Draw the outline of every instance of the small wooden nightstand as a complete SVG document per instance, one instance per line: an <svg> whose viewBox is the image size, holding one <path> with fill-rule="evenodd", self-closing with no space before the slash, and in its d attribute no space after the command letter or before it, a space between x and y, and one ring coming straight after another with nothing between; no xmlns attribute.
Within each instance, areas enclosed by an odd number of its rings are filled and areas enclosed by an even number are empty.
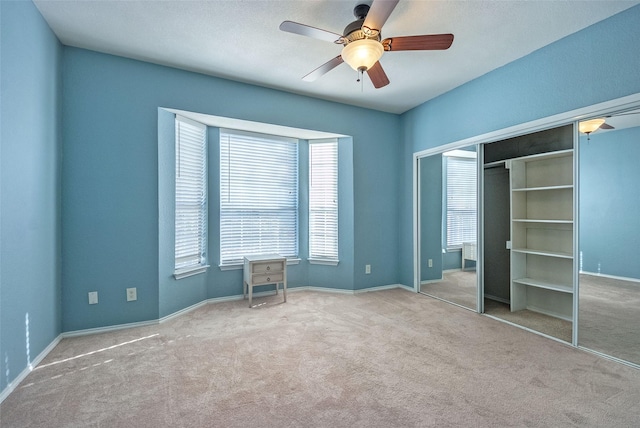
<svg viewBox="0 0 640 428"><path fill-rule="evenodd" d="M246 298L248 291L249 307L252 307L252 303L253 287L272 284L276 285L276 294L278 294L279 284L283 283L283 292L284 302L286 302L287 279L286 278L286 258L278 255L270 254L265 255L253 255L244 257L244 272L243 297Z"/></svg>

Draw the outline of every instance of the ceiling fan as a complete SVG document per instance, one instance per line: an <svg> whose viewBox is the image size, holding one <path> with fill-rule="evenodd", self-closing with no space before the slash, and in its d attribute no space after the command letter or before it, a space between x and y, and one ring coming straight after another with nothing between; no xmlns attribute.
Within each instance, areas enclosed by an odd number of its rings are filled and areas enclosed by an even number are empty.
<svg viewBox="0 0 640 428"><path fill-rule="evenodd" d="M399 0L375 0L370 6L366 4L360 4L355 7L353 12L356 20L347 25L342 35L329 31L290 21L283 21L279 28L283 31L310 37L343 45L341 54L330 60L302 78L306 81L313 81L345 62L358 72L360 77L366 71L375 88L381 88L389 84L389 80L379 61L384 51L433 50L446 50L452 45L454 34L444 34L405 36L382 39L381 34L382 27L396 6Z"/></svg>

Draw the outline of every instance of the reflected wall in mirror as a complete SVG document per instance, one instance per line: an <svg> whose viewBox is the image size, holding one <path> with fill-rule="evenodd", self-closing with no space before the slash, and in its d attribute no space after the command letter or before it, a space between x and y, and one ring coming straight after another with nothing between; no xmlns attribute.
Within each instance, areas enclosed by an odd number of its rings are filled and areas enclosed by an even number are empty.
<svg viewBox="0 0 640 428"><path fill-rule="evenodd" d="M419 191L420 244L420 292L474 310L477 306L476 244L477 240L477 151L475 145L464 148L427 156L419 159L418 187Z"/></svg>
<svg viewBox="0 0 640 428"><path fill-rule="evenodd" d="M580 177L579 288L578 345L636 364L640 364L640 265L638 258L640 250L640 109L607 116L604 123L587 134L583 121L580 125Z"/></svg>

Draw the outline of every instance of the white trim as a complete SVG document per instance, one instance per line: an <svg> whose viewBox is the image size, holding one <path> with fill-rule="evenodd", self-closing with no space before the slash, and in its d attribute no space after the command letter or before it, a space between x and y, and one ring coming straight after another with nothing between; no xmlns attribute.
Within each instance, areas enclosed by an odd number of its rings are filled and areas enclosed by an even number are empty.
<svg viewBox="0 0 640 428"><path fill-rule="evenodd" d="M312 259L310 258L306 260L308 260L309 264L322 265L336 266L339 264L339 260L330 260L316 259Z"/></svg>
<svg viewBox="0 0 640 428"><path fill-rule="evenodd" d="M600 277L617 280L636 283L640 284L640 279L627 277L617 276L605 274L591 272L583 271L579 271L579 274L582 274L591 276Z"/></svg>
<svg viewBox="0 0 640 428"><path fill-rule="evenodd" d="M190 125L198 128L201 130L206 132L207 128L208 127L204 124L188 118L179 114L176 114L175 117L176 120Z"/></svg>
<svg viewBox="0 0 640 428"><path fill-rule="evenodd" d="M442 282L445 279L442 277L438 278L431 279L425 280L421 280L420 285L425 285ZM444 274L444 271L443 272Z"/></svg>
<svg viewBox="0 0 640 428"><path fill-rule="evenodd" d="M405 286L401 284L391 284L389 285L379 286L375 287L371 287L362 289L355 290L354 289L353 294L357 294L369 292L388 290L399 288L404 289L408 291L412 291L413 293L413 289L409 287Z"/></svg>
<svg viewBox="0 0 640 428"><path fill-rule="evenodd" d="M478 145L476 149L478 153L477 184L477 193L478 197L477 206L477 235L476 252L477 298L476 312L480 314L484 313L484 241L485 237L484 232L484 185L485 169L480 167L484 164L484 145Z"/></svg>
<svg viewBox="0 0 640 428"><path fill-rule="evenodd" d="M70 331L61 333L61 338L67 338L83 336L88 335L98 334L120 330L132 328L148 326L158 324L160 320L152 320L108 326L102 327L79 330Z"/></svg>
<svg viewBox="0 0 640 428"><path fill-rule="evenodd" d="M164 107L159 107L164 110L187 117L211 127L232 129L270 135L281 135L287 137L304 140L310 140L326 138L336 138L347 137L347 135L330 132L325 132L293 127L277 125L261 122L251 121L188 111Z"/></svg>
<svg viewBox="0 0 640 428"><path fill-rule="evenodd" d="M302 287L297 287L293 290L301 290L323 292L336 294L340 294L351 295L355 294L355 291L353 290L334 288L327 287L309 286Z"/></svg>
<svg viewBox="0 0 640 428"><path fill-rule="evenodd" d="M300 139L292 137L283 136L266 133L245 130L222 127L220 127L220 133L232 134L244 137L262 139L266 139L279 142L298 144Z"/></svg>
<svg viewBox="0 0 640 428"><path fill-rule="evenodd" d="M572 231L573 237L573 249L580 249L580 243L579 233L580 229L580 216L579 212L580 202L580 161L580 143L579 126L573 126L573 175L572 179L573 191L573 210L572 214L573 224ZM576 257L575 253L572 262L572 321L572 337L571 341L573 346L578 346L579 326L579 275L575 272L579 272L580 265L582 257Z"/></svg>
<svg viewBox="0 0 640 428"><path fill-rule="evenodd" d="M176 280L178 280L195 275L202 273L205 273L210 266L211 265L203 265L205 266L191 267L187 268L176 271L175 271L173 275Z"/></svg>
<svg viewBox="0 0 640 428"><path fill-rule="evenodd" d="M419 158L414 153L413 162L413 204L414 202L413 211L413 250L414 290L417 294L420 290L420 268L419 264L421 259L420 238L421 233L420 226L420 209L421 201L418 189L418 184L421 180L420 177Z"/></svg>
<svg viewBox="0 0 640 428"><path fill-rule="evenodd" d="M188 307L177 311L163 317L159 318L158 323L159 324L160 324L183 315L187 313L191 312L207 304L207 300L204 300Z"/></svg>
<svg viewBox="0 0 640 428"><path fill-rule="evenodd" d="M577 348L582 350L593 354L602 358L606 359L625 365L636 369L640 369L640 365L633 363L629 361L617 358L607 354L578 345Z"/></svg>
<svg viewBox="0 0 640 428"><path fill-rule="evenodd" d="M59 335L22 371L15 379L10 382L0 394L0 405L20 384L40 363L58 344L64 336Z"/></svg>

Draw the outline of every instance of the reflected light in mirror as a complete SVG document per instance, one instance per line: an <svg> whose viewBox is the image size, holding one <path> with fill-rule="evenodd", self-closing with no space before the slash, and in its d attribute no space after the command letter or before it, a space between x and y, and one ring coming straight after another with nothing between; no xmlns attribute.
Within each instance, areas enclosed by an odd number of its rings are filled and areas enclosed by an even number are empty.
<svg viewBox="0 0 640 428"><path fill-rule="evenodd" d="M579 131L588 135L596 130L604 123L605 123L605 119L603 118L596 118L598 119L594 119L585 121L579 123Z"/></svg>

